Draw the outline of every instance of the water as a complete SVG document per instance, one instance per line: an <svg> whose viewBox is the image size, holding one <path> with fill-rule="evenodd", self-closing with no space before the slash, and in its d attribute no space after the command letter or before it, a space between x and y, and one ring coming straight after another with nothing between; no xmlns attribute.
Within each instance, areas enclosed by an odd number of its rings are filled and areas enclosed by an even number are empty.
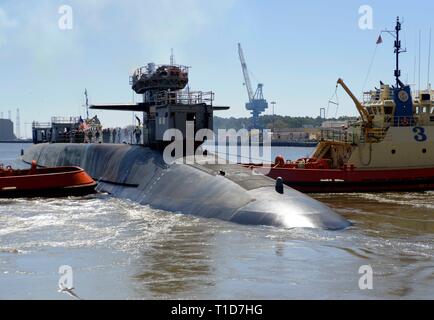
<svg viewBox="0 0 434 320"><path fill-rule="evenodd" d="M193 299L299 299L303 298L324 299L334 298L343 299L430 299L434 297L434 192L417 193L314 195L355 224L349 230L335 232L319 230L243 226L226 222L165 212L102 194L80 198L20 200L0 200L0 299L72 299L68 296L57 292L60 266L69 264L73 269L73 280L76 293L84 299L154 299L158 298ZM373 290L359 290L359 268L363 265L371 265L374 271ZM17 163L15 159L23 145L0 145L1 162ZM283 154L290 158L302 157L311 152L309 148L280 148L273 150L273 154Z"/></svg>

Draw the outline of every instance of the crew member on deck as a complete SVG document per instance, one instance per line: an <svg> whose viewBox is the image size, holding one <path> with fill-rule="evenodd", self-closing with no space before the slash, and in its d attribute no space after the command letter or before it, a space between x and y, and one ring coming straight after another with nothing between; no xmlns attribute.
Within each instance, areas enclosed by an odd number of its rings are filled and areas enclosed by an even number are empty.
<svg viewBox="0 0 434 320"><path fill-rule="evenodd" d="M141 140L141 137L142 133L141 129L137 126L133 132L136 138L136 144L140 144Z"/></svg>

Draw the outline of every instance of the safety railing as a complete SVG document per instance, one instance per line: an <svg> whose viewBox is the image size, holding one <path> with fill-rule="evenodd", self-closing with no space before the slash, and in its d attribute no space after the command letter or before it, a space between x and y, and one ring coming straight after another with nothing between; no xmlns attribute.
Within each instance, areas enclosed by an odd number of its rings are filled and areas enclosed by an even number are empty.
<svg viewBox="0 0 434 320"><path fill-rule="evenodd" d="M52 123L61 124L75 124L80 122L80 117L52 117L51 120Z"/></svg>
<svg viewBox="0 0 434 320"><path fill-rule="evenodd" d="M358 135L356 134L341 130L327 129L322 129L320 132L320 140L324 141L325 140L334 142L338 142L349 143L354 144L358 142Z"/></svg>
<svg viewBox="0 0 434 320"><path fill-rule="evenodd" d="M364 105L368 105L374 103L378 103L381 99L382 94L384 94L385 93L379 90L375 91L374 90L372 91L364 92L362 98L362 102ZM390 90L388 95L383 97L384 100L394 100L394 94L392 90Z"/></svg>
<svg viewBox="0 0 434 320"><path fill-rule="evenodd" d="M45 123L41 122L37 122L33 121L32 124L32 129L47 129L51 128L51 123L47 122Z"/></svg>
<svg viewBox="0 0 434 320"><path fill-rule="evenodd" d="M152 63L145 66L141 67L135 70L130 77L130 85L132 85L136 82L140 80L145 80L155 76L158 77L162 77L166 76L168 77L179 76L188 77L189 67L181 65L157 65Z"/></svg>
<svg viewBox="0 0 434 320"><path fill-rule="evenodd" d="M199 91L195 92L169 92L165 91L157 94L155 100L156 105L168 105L183 104L185 105L200 104L204 103L212 105L214 98L214 92L203 92Z"/></svg>

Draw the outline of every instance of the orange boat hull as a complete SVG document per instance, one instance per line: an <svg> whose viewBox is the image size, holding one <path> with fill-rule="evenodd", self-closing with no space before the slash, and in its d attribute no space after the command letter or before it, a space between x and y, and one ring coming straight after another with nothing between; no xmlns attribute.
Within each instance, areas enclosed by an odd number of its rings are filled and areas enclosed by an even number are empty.
<svg viewBox="0 0 434 320"><path fill-rule="evenodd" d="M342 169L314 169L292 168L275 168L263 166L253 166L254 170L264 174L274 179L281 177L287 185L302 192L309 193L336 193L359 192L378 192L401 191L419 191L434 190L434 168L404 169L378 169L374 170Z"/></svg>
<svg viewBox="0 0 434 320"><path fill-rule="evenodd" d="M94 180L82 169L78 167L56 167L54 168L46 168L23 170L6 170L0 171L0 198L35 197L47 197L72 196L76 196L94 193L96 184Z"/></svg>

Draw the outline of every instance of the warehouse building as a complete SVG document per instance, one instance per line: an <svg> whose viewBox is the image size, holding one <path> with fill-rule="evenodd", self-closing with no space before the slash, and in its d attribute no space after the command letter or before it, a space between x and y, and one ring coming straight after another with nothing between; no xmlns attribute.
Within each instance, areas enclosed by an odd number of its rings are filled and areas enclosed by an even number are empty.
<svg viewBox="0 0 434 320"><path fill-rule="evenodd" d="M8 119L0 119L0 141L9 141L16 140L13 129L14 125L12 121Z"/></svg>

